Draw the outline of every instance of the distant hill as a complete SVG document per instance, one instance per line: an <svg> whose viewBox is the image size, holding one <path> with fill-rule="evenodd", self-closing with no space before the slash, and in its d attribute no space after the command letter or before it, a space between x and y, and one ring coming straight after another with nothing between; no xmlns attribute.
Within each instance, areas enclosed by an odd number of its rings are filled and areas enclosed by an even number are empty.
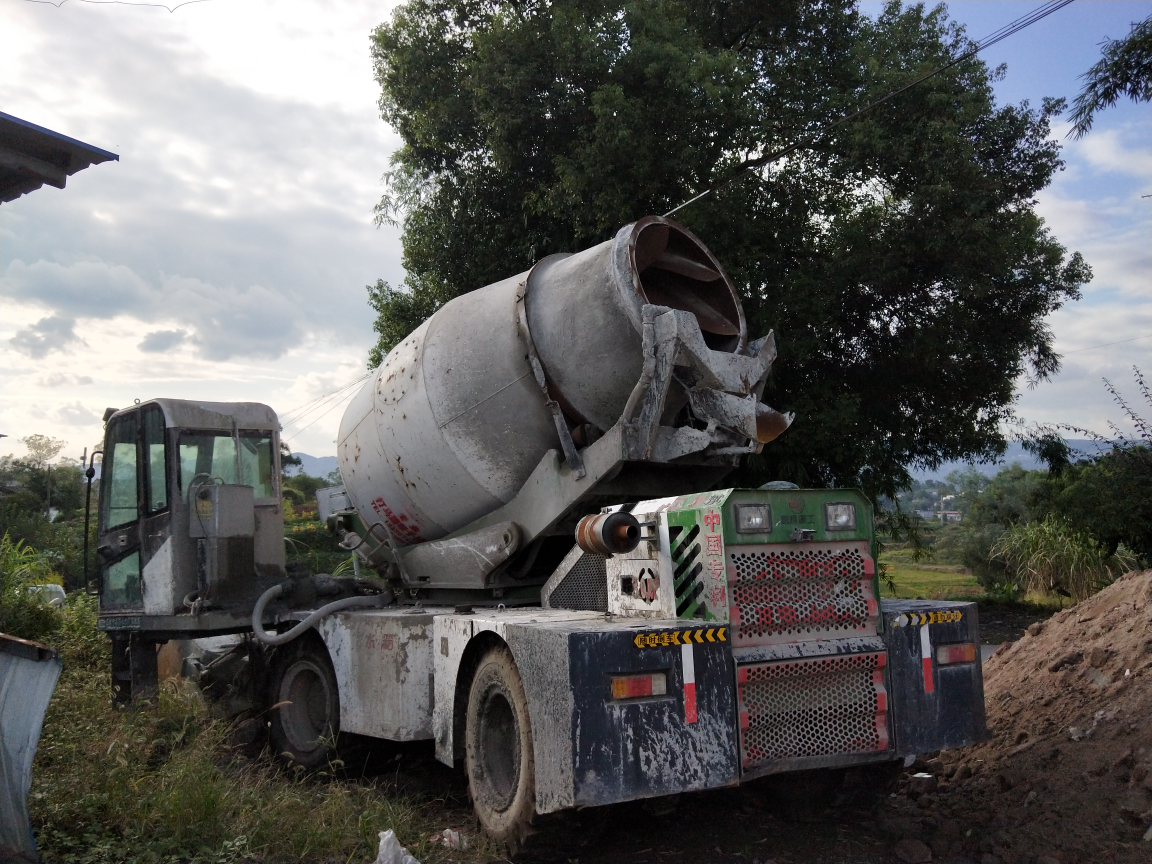
<svg viewBox="0 0 1152 864"><path fill-rule="evenodd" d="M970 465L987 476L992 476L1015 463L1028 470L1047 469L1046 463L1024 450L1020 443L1012 442L1008 446L1003 457L998 462L981 464L958 461L944 463L937 470L919 469L912 469L911 473L914 479L921 481L930 479L942 480L951 472L964 469ZM1076 451L1089 455L1097 453L1100 447L1095 442L1085 439L1070 439L1066 442Z"/></svg>
<svg viewBox="0 0 1152 864"><path fill-rule="evenodd" d="M1046 469L1047 465L1023 449L1022 445L1017 442L1011 442L1008 447L1003 458L995 463L981 464L956 461L946 463L934 471L925 469L914 469L910 472L914 478L921 481L931 479L942 480L952 471L964 469L970 464L982 473L992 476L1014 463L1018 463L1024 468L1030 470ZM338 469L338 461L336 456L315 457L304 453L295 453L301 460L302 464L299 469L291 467L285 472L291 475L300 472L316 477L325 477L331 472ZM1097 453L1098 445L1087 439L1071 439L1067 442L1072 448L1086 454Z"/></svg>
<svg viewBox="0 0 1152 864"><path fill-rule="evenodd" d="M300 452L293 454L301 459L301 464L298 468L294 466L288 466L284 472L290 476L301 473L316 477L323 478L333 471L338 469L338 461L336 456L328 456L316 457Z"/></svg>

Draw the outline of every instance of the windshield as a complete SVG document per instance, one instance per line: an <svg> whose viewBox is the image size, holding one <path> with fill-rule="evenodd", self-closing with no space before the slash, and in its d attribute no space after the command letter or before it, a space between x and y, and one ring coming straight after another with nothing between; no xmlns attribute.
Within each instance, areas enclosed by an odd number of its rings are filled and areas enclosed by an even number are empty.
<svg viewBox="0 0 1152 864"><path fill-rule="evenodd" d="M221 483L253 486L255 500L275 497L272 437L268 433L244 431L239 432L239 460L237 456L236 439L228 432L185 431L180 435L179 454L180 484L183 496L187 500L189 488L195 478L208 479Z"/></svg>

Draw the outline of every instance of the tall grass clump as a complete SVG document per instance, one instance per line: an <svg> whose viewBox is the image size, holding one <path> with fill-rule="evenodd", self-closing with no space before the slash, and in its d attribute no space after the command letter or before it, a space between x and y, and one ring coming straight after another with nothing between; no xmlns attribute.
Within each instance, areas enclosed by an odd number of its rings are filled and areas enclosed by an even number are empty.
<svg viewBox="0 0 1152 864"><path fill-rule="evenodd" d="M1025 591L1033 591L1046 594L1063 591L1079 602L1137 565L1137 556L1121 544L1111 555L1102 545L1085 533L1074 529L1057 517L1050 515L1041 520L1012 526L992 545L991 556L1003 561L1019 578Z"/></svg>
<svg viewBox="0 0 1152 864"><path fill-rule="evenodd" d="M391 828L422 862L443 861L450 853L430 840L433 831L445 827L441 802L385 794L370 782L339 779L331 772L312 775L287 771L267 756L247 758L230 745L228 722L213 718L195 686L181 679L164 682L156 705L119 711L110 705L110 642L96 630L96 602L90 595L70 596L54 639L64 668L46 717L34 767L30 806L35 831L44 860L67 862L130 862L371 861L375 856L378 832Z"/></svg>
<svg viewBox="0 0 1152 864"><path fill-rule="evenodd" d="M0 539L0 632L27 640L44 641L60 625L60 616L41 594L31 590L32 586L44 584L61 584L61 578L53 572L49 559L21 541L13 542L7 531Z"/></svg>

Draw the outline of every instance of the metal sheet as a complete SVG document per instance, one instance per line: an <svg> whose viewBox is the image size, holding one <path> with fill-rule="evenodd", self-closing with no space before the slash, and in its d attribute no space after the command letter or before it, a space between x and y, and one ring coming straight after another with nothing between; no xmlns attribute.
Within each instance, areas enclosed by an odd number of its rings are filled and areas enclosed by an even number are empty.
<svg viewBox="0 0 1152 864"><path fill-rule="evenodd" d="M428 611L409 609L385 609L343 613L326 618L317 628L328 649L338 681L341 727L342 731L399 741L426 740L433 737L433 615Z"/></svg>
<svg viewBox="0 0 1152 864"><path fill-rule="evenodd" d="M32 765L41 731L44 715L61 670L61 662L55 650L0 633L0 857L39 861L29 819L27 797L31 783Z"/></svg>
<svg viewBox="0 0 1152 864"><path fill-rule="evenodd" d="M981 663L979 657L979 626L977 604L967 602L897 600L881 600L881 611L885 627L884 639L888 647L891 708L897 752L901 755L912 755L967 746L987 738ZM933 655L937 645L969 642L977 647L975 662L938 665ZM925 644L929 654L925 663Z"/></svg>
<svg viewBox="0 0 1152 864"><path fill-rule="evenodd" d="M729 644L720 642L637 648L637 635L662 634L672 622L634 621L570 627L569 641L569 681L573 702L573 804L597 805L734 784L739 780L738 747L735 719L735 693ZM667 682L667 696L622 701L611 699L610 679L614 673L664 672ZM686 668L684 651L691 651L691 665ZM687 668L691 668L693 681L686 680Z"/></svg>

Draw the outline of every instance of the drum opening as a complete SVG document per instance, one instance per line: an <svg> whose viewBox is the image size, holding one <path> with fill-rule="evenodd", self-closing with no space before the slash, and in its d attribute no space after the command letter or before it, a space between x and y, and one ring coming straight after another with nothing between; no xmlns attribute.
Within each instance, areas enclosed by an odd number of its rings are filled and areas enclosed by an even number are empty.
<svg viewBox="0 0 1152 864"><path fill-rule="evenodd" d="M706 342L711 349L734 352L742 350L746 339L745 323L734 286L719 264L698 239L682 227L658 217L648 217L638 222L632 236L630 252L639 290L647 302L693 313L699 323Z"/></svg>

